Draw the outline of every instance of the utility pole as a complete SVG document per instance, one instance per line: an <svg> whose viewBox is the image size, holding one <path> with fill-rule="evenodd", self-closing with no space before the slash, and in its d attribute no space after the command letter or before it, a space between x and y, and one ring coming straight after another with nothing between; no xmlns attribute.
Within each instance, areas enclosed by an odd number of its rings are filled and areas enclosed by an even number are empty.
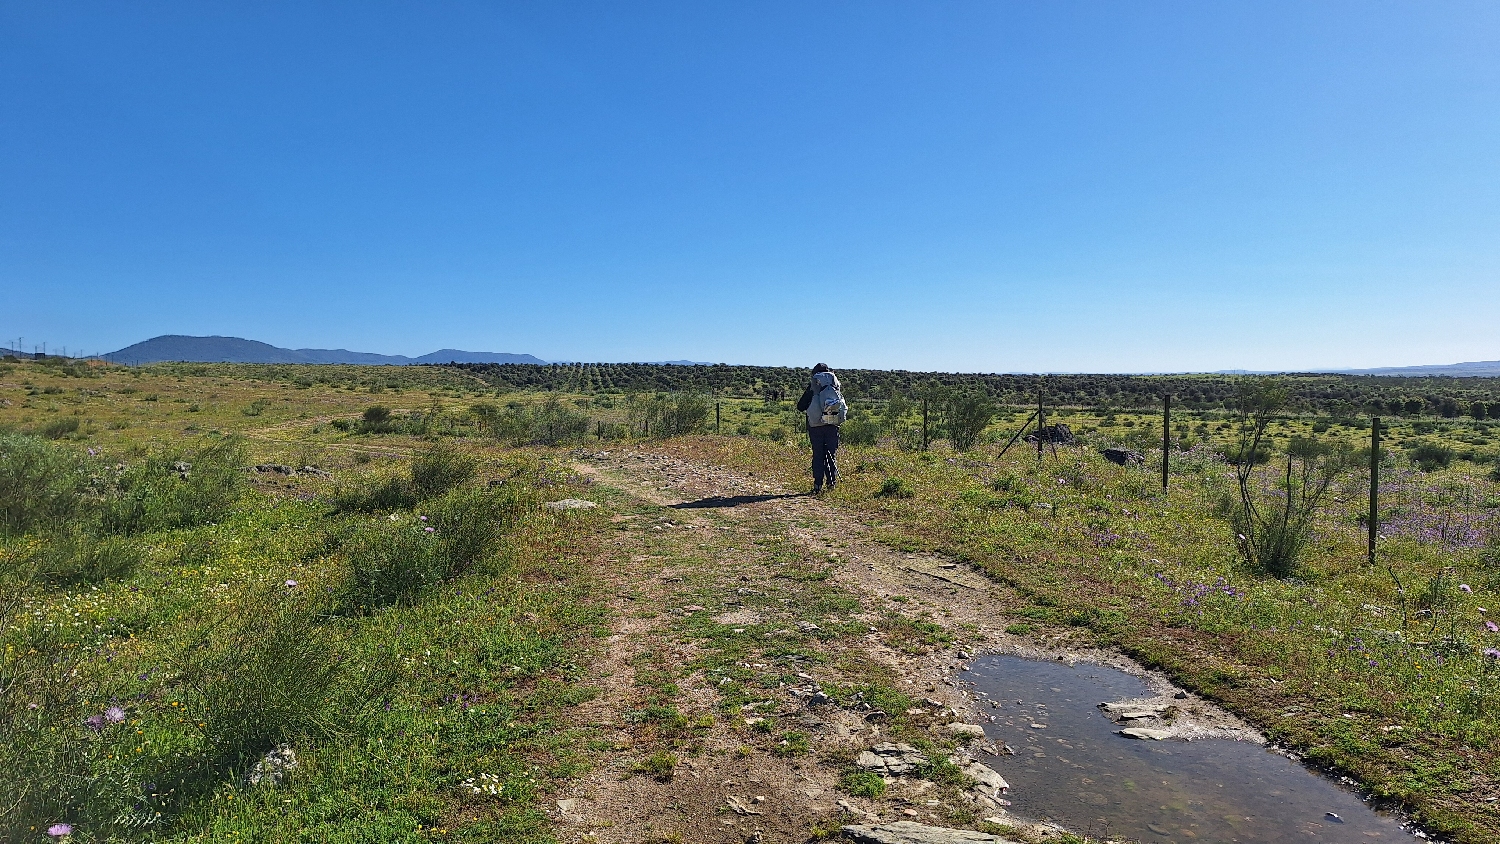
<svg viewBox="0 0 1500 844"><path fill-rule="evenodd" d="M1163 417L1162 465L1161 469L1162 475L1162 486L1164 491L1168 489L1169 479L1170 428L1170 417L1171 395L1166 393L1163 398L1164 402Z"/></svg>
<svg viewBox="0 0 1500 844"><path fill-rule="evenodd" d="M1370 476L1368 530L1368 563L1373 566L1376 561L1376 544L1378 532L1378 497L1380 448L1380 417L1372 417L1371 428L1371 442L1369 472Z"/></svg>
<svg viewBox="0 0 1500 844"><path fill-rule="evenodd" d="M721 402L716 401L715 408L715 433L719 435L721 426Z"/></svg>

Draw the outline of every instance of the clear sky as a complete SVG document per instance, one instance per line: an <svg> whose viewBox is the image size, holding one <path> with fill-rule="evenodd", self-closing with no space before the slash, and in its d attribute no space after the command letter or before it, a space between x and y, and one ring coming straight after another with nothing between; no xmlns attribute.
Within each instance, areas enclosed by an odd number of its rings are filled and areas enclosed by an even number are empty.
<svg viewBox="0 0 1500 844"><path fill-rule="evenodd" d="M52 3L0 0L0 337L102 352L163 333L236 335L273 343L416 355L444 347L599 361L659 360L981 371L1165 371L1375 366L1500 359L1500 3L1482 2L812 2Z"/></svg>

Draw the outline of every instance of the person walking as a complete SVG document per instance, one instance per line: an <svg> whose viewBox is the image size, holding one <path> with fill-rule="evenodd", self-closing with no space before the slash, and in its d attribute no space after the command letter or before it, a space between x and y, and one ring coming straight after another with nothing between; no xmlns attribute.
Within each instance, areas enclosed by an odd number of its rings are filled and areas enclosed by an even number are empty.
<svg viewBox="0 0 1500 844"><path fill-rule="evenodd" d="M820 494L825 486L830 490L836 485L838 477L836 454L839 444L840 425L847 419L847 408L838 379L825 363L819 363L814 366L810 382L796 405L797 409L806 413L810 440L813 454L812 462L813 494Z"/></svg>

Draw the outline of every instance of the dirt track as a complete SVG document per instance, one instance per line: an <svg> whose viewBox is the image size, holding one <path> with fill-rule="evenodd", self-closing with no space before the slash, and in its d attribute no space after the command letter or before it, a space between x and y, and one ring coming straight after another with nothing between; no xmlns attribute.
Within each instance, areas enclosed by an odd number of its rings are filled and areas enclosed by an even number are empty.
<svg viewBox="0 0 1500 844"><path fill-rule="evenodd" d="M579 453L575 470L617 493L617 532L608 557L617 624L599 652L593 681L602 694L578 712L600 734L604 761L552 807L562 841L800 842L845 823L877 819L976 827L986 820L1024 827L992 804L978 804L964 791L909 777L891 778L888 792L878 799L854 798L838 790L839 776L858 752L885 740L880 724L847 707L804 703L821 685L854 682L878 673L922 705L921 724L936 738L946 738L948 721L981 723L982 715L953 675L974 654L1000 653L1105 663L1145 677L1164 695L1176 690L1117 655L1073 649L1065 636L1039 641L1006 634L1005 606L1015 606L1006 588L961 564L928 555L905 554L873 541L870 526L826 502L755 477L644 450ZM700 611L720 625L759 625L816 653L794 676L784 670L765 702L746 713L723 713L715 676L698 668L715 644L689 634L684 621ZM670 779L636 771L661 737L634 717L651 700L652 678L671 674L678 710L698 728L693 738L673 745L681 762ZM1236 719L1192 698L1176 730L1260 739ZM889 631L893 616L936 626L949 640L936 647L912 647ZM752 722L763 715L808 737L807 754L783 754ZM815 592L786 577L786 568L813 564L827 566ZM843 603L817 627L802 610L828 600ZM1056 830L1034 825L1019 831L1025 837L1046 837ZM744 662L749 672L774 673L776 664Z"/></svg>

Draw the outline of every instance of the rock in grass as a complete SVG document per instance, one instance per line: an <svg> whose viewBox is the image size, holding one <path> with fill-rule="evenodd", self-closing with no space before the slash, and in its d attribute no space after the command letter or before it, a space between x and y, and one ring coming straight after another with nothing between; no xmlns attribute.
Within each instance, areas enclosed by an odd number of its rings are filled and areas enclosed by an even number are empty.
<svg viewBox="0 0 1500 844"><path fill-rule="evenodd" d="M592 509L598 506L595 502L579 499L569 498L551 502L547 502L543 506L549 509L559 511L563 511L585 509Z"/></svg>
<svg viewBox="0 0 1500 844"><path fill-rule="evenodd" d="M979 725L971 724L960 722L953 722L945 725L948 732L958 737L975 738L984 738L985 734L983 727Z"/></svg>
<svg viewBox="0 0 1500 844"><path fill-rule="evenodd" d="M278 785L288 771L298 766L298 761L294 750L288 745L282 744L269 751L252 769L248 778L251 785L267 784L273 786Z"/></svg>
<svg viewBox="0 0 1500 844"><path fill-rule="evenodd" d="M843 826L842 831L846 837L859 844L1016 844L1012 840L986 833L969 830L961 830L930 826L911 821L901 821L885 824Z"/></svg>
<svg viewBox="0 0 1500 844"><path fill-rule="evenodd" d="M1110 447L1102 450L1103 456L1108 460L1119 465L1136 464L1143 464L1145 460L1144 456L1139 452L1127 449Z"/></svg>

